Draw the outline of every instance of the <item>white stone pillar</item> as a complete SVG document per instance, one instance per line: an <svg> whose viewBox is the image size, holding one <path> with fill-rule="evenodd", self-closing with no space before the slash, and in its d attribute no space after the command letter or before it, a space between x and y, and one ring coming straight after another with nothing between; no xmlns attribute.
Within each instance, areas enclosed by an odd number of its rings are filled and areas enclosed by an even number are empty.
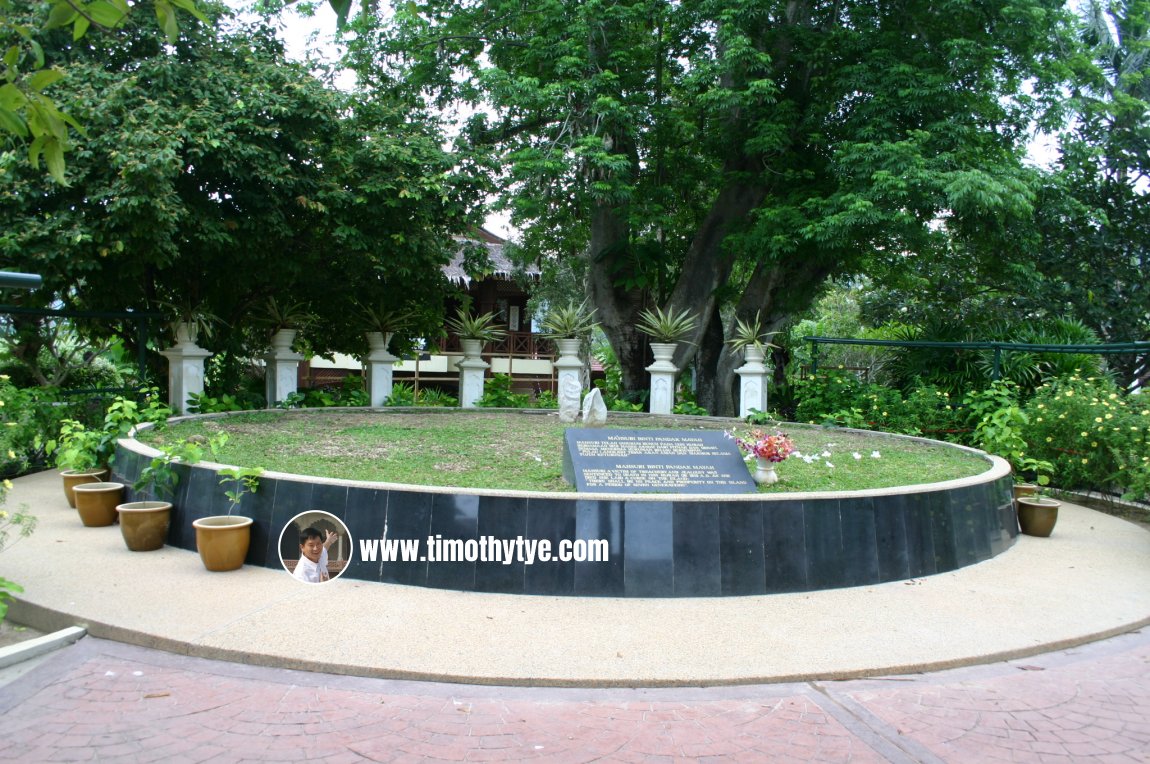
<svg viewBox="0 0 1150 764"><path fill-rule="evenodd" d="M177 328L177 344L160 353L168 359L169 371L169 395L168 404L177 415L186 413L192 394L201 395L204 389L204 361L211 356L211 352L199 347L195 343L196 336L193 327L188 324L179 324Z"/></svg>
<svg viewBox="0 0 1150 764"><path fill-rule="evenodd" d="M582 382L583 361L577 356L581 342L579 339L557 339L556 343L559 349L559 356L553 364L557 370L559 417L562 423L574 423L578 417L582 401L583 386Z"/></svg>
<svg viewBox="0 0 1150 764"><path fill-rule="evenodd" d="M649 400L649 409L651 414L672 414L674 403L675 380L679 370L671 361L677 346L673 343L654 343L650 344L656 362L645 368L651 375L651 386Z"/></svg>
<svg viewBox="0 0 1150 764"><path fill-rule="evenodd" d="M265 386L268 409L272 408L298 390L298 365L305 357L290 350L296 334L295 329L281 329L272 338L272 351L264 356L266 365Z"/></svg>
<svg viewBox="0 0 1150 764"><path fill-rule="evenodd" d="M749 345L745 350L745 364L734 371L741 377L740 392L740 404L739 417L744 418L752 414L754 410L766 413L768 400L767 375L768 371L763 362L764 354L763 349Z"/></svg>
<svg viewBox="0 0 1150 764"><path fill-rule="evenodd" d="M379 332L370 332L366 334L369 345L369 353L363 361L367 379L367 388L369 395L370 405L374 407L382 407L392 392L393 382L393 365L399 359L388 352L388 344L392 335Z"/></svg>
<svg viewBox="0 0 1150 764"><path fill-rule="evenodd" d="M482 397L484 389L484 378L485 370L490 367L481 357L482 341L463 339L461 343L463 347L464 358L455 364L460 372L459 395L460 406L464 408L476 408L476 402Z"/></svg>

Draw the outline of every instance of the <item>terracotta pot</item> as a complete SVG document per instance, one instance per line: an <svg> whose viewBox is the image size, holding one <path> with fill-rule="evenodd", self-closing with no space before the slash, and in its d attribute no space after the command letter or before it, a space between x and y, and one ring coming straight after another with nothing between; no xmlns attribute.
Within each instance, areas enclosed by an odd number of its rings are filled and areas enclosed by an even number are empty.
<svg viewBox="0 0 1150 764"><path fill-rule="evenodd" d="M236 516L212 516L193 521L196 535L197 550L206 569L210 571L229 571L242 567L250 544L251 518Z"/></svg>
<svg viewBox="0 0 1150 764"><path fill-rule="evenodd" d="M1049 537L1056 524L1060 502L1051 499L1031 497L1022 497L1017 500L1019 525L1021 532L1031 536L1044 537Z"/></svg>
<svg viewBox="0 0 1150 764"><path fill-rule="evenodd" d="M137 501L117 505L116 510L119 514L121 532L128 549L132 551L152 551L160 549L165 545L170 525L171 510L173 506L170 502L158 501Z"/></svg>
<svg viewBox="0 0 1150 764"><path fill-rule="evenodd" d="M84 525L88 527L100 527L113 525L117 516L116 507L122 500L124 484L111 482L97 482L93 483L82 483L73 487L76 501L76 508Z"/></svg>
<svg viewBox="0 0 1150 764"><path fill-rule="evenodd" d="M88 470L65 470L61 472L65 495L70 507L75 508L76 504L73 489L77 484L102 482L109 475L109 470L105 468Z"/></svg>
<svg viewBox="0 0 1150 764"><path fill-rule="evenodd" d="M1015 483L1013 486L1013 495L1014 501L1013 503L1017 516L1019 509L1018 499L1025 497L1031 497L1036 494L1038 487L1036 484L1028 483Z"/></svg>

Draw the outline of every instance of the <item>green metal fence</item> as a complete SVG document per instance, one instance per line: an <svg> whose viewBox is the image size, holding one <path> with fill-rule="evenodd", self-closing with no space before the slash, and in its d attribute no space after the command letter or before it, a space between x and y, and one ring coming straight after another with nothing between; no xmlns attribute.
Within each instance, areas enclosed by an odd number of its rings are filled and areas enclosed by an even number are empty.
<svg viewBox="0 0 1150 764"><path fill-rule="evenodd" d="M966 342L878 340L805 336L802 341L811 343L812 355L811 372L817 374L818 366L819 345L854 345L888 347L928 348L935 349L993 351L992 380L1000 379L1003 354L1014 352L1071 353L1108 355L1121 354L1150 354L1150 342L1138 342L1074 345L1058 345L998 342Z"/></svg>

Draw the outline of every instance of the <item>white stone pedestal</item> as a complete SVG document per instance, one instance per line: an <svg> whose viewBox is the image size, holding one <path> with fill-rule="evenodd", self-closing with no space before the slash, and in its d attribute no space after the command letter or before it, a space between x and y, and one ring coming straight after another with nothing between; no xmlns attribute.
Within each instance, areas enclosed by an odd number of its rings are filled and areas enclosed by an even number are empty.
<svg viewBox="0 0 1150 764"><path fill-rule="evenodd" d="M577 356L581 341L577 339L561 339L556 341L559 348L560 355L554 363L557 373L559 416L561 423L574 423L578 417L583 397L583 361Z"/></svg>
<svg viewBox="0 0 1150 764"><path fill-rule="evenodd" d="M671 363L676 347L675 343L651 343L651 348L656 361L645 369L651 374L651 386L649 400L649 411L653 414L671 414L674 406L675 378L680 370Z"/></svg>
<svg viewBox="0 0 1150 764"><path fill-rule="evenodd" d="M265 384L267 407L272 408L298 390L298 364L305 358L290 349L297 330L285 329L277 332L272 339L272 351L264 357L266 368Z"/></svg>
<svg viewBox="0 0 1150 764"><path fill-rule="evenodd" d="M382 407L387 399L391 395L393 386L393 365L399 359L388 352L388 344L392 335L378 332L370 332L366 334L370 349L368 354L363 360L363 364L366 374L367 390L369 394L370 405L374 407Z"/></svg>
<svg viewBox="0 0 1150 764"><path fill-rule="evenodd" d="M168 404L177 415L187 413L187 407L191 400L192 394L201 395L204 390L204 361L211 356L211 352L197 346L194 339L194 333L185 324L177 332L177 344L160 353L168 359L169 371L169 395Z"/></svg>
<svg viewBox="0 0 1150 764"><path fill-rule="evenodd" d="M464 408L476 408L476 402L482 397L484 389L484 374L489 365L480 356L483 342L476 340L460 340L463 346L464 356L463 360L457 362L456 367L460 370L459 395L460 406Z"/></svg>
<svg viewBox="0 0 1150 764"><path fill-rule="evenodd" d="M744 418L752 414L754 410L761 412L767 412L768 397L767 378L768 371L763 362L764 354L762 349L748 346L745 350L745 364L734 372L741 377L740 392L740 402L739 417Z"/></svg>

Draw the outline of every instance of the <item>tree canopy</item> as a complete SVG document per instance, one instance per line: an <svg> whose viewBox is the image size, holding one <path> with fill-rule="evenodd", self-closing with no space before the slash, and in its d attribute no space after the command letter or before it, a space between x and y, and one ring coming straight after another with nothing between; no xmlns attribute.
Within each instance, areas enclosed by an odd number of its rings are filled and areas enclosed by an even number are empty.
<svg viewBox="0 0 1150 764"><path fill-rule="evenodd" d="M116 35L89 36L77 41L61 31L44 33L43 48L73 73L57 90L88 129L68 161L69 186L52 183L14 151L0 153L0 255L6 263L44 275L44 288L19 297L26 305L54 304L95 310L159 309L173 317L190 310L217 316L234 328L204 342L211 349L253 352L267 339L251 321L271 295L281 304L308 303L321 318L307 335L315 351L360 351L363 327L356 305L435 306L415 330L436 327L444 285L440 269L453 249L452 235L467 230L476 198L441 147L442 138L419 104L339 91L325 85L300 64L287 62L271 28L264 26L224 33L203 25L185 28L172 46L151 23L132 21Z"/></svg>
<svg viewBox="0 0 1150 764"><path fill-rule="evenodd" d="M955 242L984 252L1010 245L1010 226L1033 212L1034 193L1021 161L1030 120L1052 97L1058 56L1068 41L1065 11L1059 0L1007 0L935 2L639 0L523 3L516 0L431 0L397 5L393 19L360 29L352 59L369 80L379 71L398 73L394 81L442 106L476 110L462 133L462 151L497 154L501 181L530 258L576 258L601 322L623 367L625 388L645 387L646 339L634 328L640 311L653 305L696 312L703 320L675 357L680 366L695 356L699 398L714 414L731 411L733 369L741 362L722 341L736 321L765 317L766 329L776 329L808 305L828 278L858 272L873 259L939 258Z"/></svg>

